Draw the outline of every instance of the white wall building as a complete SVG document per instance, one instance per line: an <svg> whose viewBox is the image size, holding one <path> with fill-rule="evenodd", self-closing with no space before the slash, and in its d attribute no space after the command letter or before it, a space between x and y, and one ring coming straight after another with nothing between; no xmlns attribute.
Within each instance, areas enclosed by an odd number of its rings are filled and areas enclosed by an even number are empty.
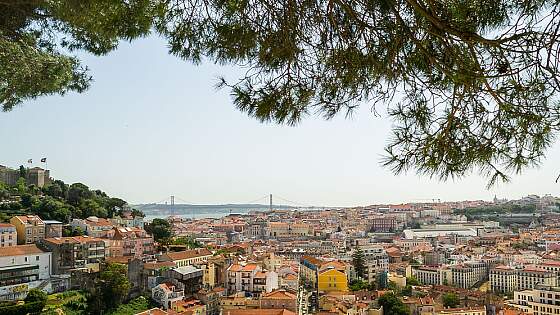
<svg viewBox="0 0 560 315"><path fill-rule="evenodd" d="M24 299L30 289L39 287L48 292L51 291L49 284L51 273L51 253L43 251L33 244L25 245L7 247L0 249L0 300L11 300Z"/></svg>

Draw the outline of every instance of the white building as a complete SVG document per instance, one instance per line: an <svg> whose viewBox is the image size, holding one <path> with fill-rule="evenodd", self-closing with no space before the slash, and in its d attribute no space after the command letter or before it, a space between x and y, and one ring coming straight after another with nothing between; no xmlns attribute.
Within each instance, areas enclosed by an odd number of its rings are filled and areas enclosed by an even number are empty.
<svg viewBox="0 0 560 315"><path fill-rule="evenodd" d="M491 269L489 273L489 278L490 290L494 292L498 292L502 293L513 292L517 289L517 270L511 267L505 266L498 266L498 267Z"/></svg>
<svg viewBox="0 0 560 315"><path fill-rule="evenodd" d="M40 287L46 291L51 291L49 282L51 275L51 253L43 251L33 244L25 245L6 247L0 249L0 300L11 300L24 299L30 289Z"/></svg>
<svg viewBox="0 0 560 315"><path fill-rule="evenodd" d="M452 285L452 273L450 269L443 267L441 268L437 267L433 267L423 266L412 270L412 274L421 284L428 285Z"/></svg>
<svg viewBox="0 0 560 315"><path fill-rule="evenodd" d="M253 264L248 264L244 265L238 264L233 264L228 268L226 273L227 279L227 290L228 294L233 294L239 292L244 292L258 295L265 292L270 292L278 288L279 288L278 273L270 271L264 271L259 265Z"/></svg>
<svg viewBox="0 0 560 315"><path fill-rule="evenodd" d="M538 285L536 288L531 290L515 291L513 303L509 304L509 305L521 310L527 314L542 315L556 315L560 314L560 288L556 287L540 286Z"/></svg>
<svg viewBox="0 0 560 315"><path fill-rule="evenodd" d="M169 282L164 282L152 288L152 297L158 304L162 306L165 310L172 309L174 303L178 301L182 301L185 296L184 294L184 290L177 285L173 283Z"/></svg>
<svg viewBox="0 0 560 315"><path fill-rule="evenodd" d="M558 285L556 272L547 271L542 268L531 267L527 267L523 269L515 269L511 267L499 266L492 269L489 274L490 284L490 289L495 292L500 292L504 293L532 289L538 285L542 285L554 287Z"/></svg>
<svg viewBox="0 0 560 315"><path fill-rule="evenodd" d="M474 286L482 281L486 278L487 272L487 265L482 262L468 262L461 265L456 265L451 267L452 277L453 281L452 282L453 286L468 289Z"/></svg>
<svg viewBox="0 0 560 315"><path fill-rule="evenodd" d="M456 228L448 228L426 229L407 229L403 231L404 237L407 239L414 239L429 238L442 237L453 236L453 235L465 237L473 237L477 236L477 231L473 228L458 227Z"/></svg>

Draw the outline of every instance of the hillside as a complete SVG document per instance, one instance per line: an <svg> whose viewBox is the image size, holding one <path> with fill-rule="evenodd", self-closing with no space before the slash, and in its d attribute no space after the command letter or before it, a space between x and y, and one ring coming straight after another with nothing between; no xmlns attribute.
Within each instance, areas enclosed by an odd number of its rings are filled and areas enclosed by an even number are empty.
<svg viewBox="0 0 560 315"><path fill-rule="evenodd" d="M73 218L85 218L91 216L95 216L103 218L111 217L123 211L127 206L127 202L121 199L108 196L106 193L100 190L93 190L81 183L67 184L60 180L56 180L46 186L40 188L33 185L26 185L24 179L20 178L16 185L11 186L0 182L0 221L5 222L14 215L25 214L38 214L42 219L51 220L56 220L67 223ZM138 215L143 215L140 211L134 210L133 214Z"/></svg>

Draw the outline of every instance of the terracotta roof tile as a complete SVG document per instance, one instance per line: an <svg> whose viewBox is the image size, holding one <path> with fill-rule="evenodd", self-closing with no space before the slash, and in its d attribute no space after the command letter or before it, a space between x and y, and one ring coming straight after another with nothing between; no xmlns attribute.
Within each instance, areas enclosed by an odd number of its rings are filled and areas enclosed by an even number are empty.
<svg viewBox="0 0 560 315"><path fill-rule="evenodd" d="M0 257L13 256L29 255L36 254L45 253L34 244L29 244L31 245L22 245L5 247L1 247L0 250Z"/></svg>

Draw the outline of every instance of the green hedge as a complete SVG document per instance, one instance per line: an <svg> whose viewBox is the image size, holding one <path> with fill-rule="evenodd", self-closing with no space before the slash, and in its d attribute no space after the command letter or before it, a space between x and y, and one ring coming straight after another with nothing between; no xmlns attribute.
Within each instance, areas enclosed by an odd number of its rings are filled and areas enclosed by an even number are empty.
<svg viewBox="0 0 560 315"><path fill-rule="evenodd" d="M37 302L27 303L19 305L15 305L0 307L0 315L16 315L35 314L39 314L45 306L45 301L39 301Z"/></svg>

